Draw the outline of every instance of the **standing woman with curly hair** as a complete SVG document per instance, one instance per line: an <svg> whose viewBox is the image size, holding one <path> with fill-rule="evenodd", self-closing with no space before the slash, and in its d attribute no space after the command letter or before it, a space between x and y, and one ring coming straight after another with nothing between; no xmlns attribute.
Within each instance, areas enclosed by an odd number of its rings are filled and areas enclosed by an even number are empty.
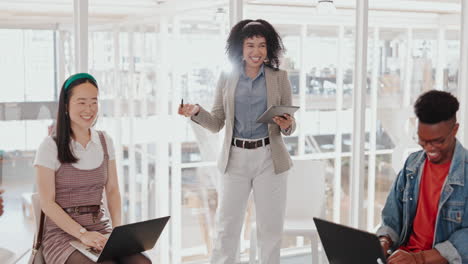
<svg viewBox="0 0 468 264"><path fill-rule="evenodd" d="M196 123L215 133L220 131L225 126L225 138L218 165L222 175L219 186L219 205L217 213L216 238L211 264L235 263L236 254L247 202L252 190L256 207L257 234L260 250L260 259L262 264L279 264L281 242L285 212L287 176L292 163L281 135L289 135L293 133L296 126L294 118L288 115L273 117L274 124L256 123L257 118L272 105L291 105L292 97L290 84L286 72L278 69L280 55L284 50L282 40L271 24L262 19L252 20L242 20L232 28L226 46L227 54L234 66L231 73L222 73L218 81L214 104L210 113L197 104L186 104L179 107L179 114L189 117Z"/></svg>

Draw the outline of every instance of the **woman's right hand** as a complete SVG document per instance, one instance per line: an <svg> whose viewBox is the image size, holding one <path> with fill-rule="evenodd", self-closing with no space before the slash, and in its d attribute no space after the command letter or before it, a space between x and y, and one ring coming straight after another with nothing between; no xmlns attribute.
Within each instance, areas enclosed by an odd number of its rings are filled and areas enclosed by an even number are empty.
<svg viewBox="0 0 468 264"><path fill-rule="evenodd" d="M103 250L108 238L100 233L95 231L88 231L86 232L80 236L80 242L87 246L92 247L99 250Z"/></svg>
<svg viewBox="0 0 468 264"><path fill-rule="evenodd" d="M195 104L184 104L179 106L178 113L180 115L182 115L186 117L190 117L197 114L200 110L200 106Z"/></svg>

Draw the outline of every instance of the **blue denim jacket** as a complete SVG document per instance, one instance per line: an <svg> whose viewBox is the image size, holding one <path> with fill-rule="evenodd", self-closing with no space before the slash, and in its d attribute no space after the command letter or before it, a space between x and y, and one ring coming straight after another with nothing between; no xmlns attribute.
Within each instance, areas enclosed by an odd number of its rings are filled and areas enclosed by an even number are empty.
<svg viewBox="0 0 468 264"><path fill-rule="evenodd" d="M468 196L468 184L464 185L468 180L468 152L457 139L454 154L448 176L444 184L440 198L436 222L433 246L449 263L462 264L468 264L468 204L466 200ZM382 224L377 232L377 236L386 235L394 241L393 250L406 243L411 235L418 202L419 186L426 154L421 150L410 155L407 159L402 170L399 173L396 180L392 186L384 208L382 212Z"/></svg>

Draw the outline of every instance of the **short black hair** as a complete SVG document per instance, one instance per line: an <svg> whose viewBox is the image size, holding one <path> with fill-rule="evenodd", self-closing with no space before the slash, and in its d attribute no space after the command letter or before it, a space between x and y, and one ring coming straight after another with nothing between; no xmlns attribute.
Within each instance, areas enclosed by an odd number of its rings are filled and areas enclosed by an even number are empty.
<svg viewBox="0 0 468 264"><path fill-rule="evenodd" d="M449 93L444 91L435 90L431 90L426 92L419 96L414 106L414 111L419 121L426 124L434 124L445 121L452 120L452 119L456 120L456 113L459 108L459 103L456 97Z"/></svg>
<svg viewBox="0 0 468 264"><path fill-rule="evenodd" d="M246 19L239 22L231 29L226 46L226 52L231 62L236 66L242 65L243 49L243 43L245 39L254 37L255 36L260 36L265 38L267 47L267 60L264 64L269 67L277 70L279 66L279 57L284 50L284 46L281 38L272 25L263 19L252 20L250 19Z"/></svg>

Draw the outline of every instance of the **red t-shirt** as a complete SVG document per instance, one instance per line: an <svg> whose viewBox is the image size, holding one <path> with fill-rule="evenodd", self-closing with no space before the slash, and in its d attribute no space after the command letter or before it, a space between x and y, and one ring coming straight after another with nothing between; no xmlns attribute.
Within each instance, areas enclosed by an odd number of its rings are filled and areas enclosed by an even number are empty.
<svg viewBox="0 0 468 264"><path fill-rule="evenodd" d="M442 188L449 171L451 161L443 164L434 164L426 160L424 166L422 178L420 183L418 204L415 218L413 224L413 231L406 245L400 247L402 250L415 252L432 249L437 213Z"/></svg>

